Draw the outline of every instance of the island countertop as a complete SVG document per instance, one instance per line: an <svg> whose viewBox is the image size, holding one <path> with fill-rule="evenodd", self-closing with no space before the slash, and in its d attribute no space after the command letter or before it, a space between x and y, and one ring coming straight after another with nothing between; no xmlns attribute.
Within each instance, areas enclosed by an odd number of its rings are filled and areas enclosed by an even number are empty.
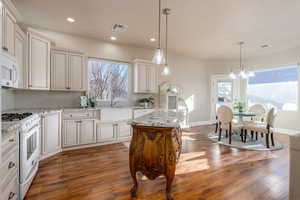
<svg viewBox="0 0 300 200"><path fill-rule="evenodd" d="M139 126L147 126L173 128L182 128L186 123L186 117L184 113L183 112L167 111L159 110L155 110L155 111L143 116L129 121L128 123L132 125Z"/></svg>

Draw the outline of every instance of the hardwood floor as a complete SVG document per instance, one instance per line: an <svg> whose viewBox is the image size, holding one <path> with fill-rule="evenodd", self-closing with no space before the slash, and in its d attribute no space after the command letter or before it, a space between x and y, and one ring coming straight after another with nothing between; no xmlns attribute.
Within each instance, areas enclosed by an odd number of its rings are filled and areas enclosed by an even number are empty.
<svg viewBox="0 0 300 200"><path fill-rule="evenodd" d="M184 131L183 136L183 152L177 167L175 179L173 185L173 194L175 200L210 200L214 199L247 200L279 200L288 199L288 147L287 149L288 140L287 136L276 136L284 143L285 147L283 150L271 152L264 152L240 150L220 145L207 139L207 133L214 127L203 126L197 127ZM129 172L128 153L129 142L109 145L65 152L61 153L41 162L39 171L25 199L30 200L124 200L131 199L129 192L132 186L132 180ZM165 180L163 176L153 181L147 180L141 176L139 192L136 199L155 200L165 199Z"/></svg>

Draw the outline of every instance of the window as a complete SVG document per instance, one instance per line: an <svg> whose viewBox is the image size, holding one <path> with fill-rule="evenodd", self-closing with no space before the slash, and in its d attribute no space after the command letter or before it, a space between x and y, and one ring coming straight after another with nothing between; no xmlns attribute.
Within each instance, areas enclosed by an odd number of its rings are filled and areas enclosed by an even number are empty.
<svg viewBox="0 0 300 200"><path fill-rule="evenodd" d="M290 67L278 68L269 70L259 71L255 72L255 76L249 78L248 82L247 95L247 101L249 106L256 104L260 104L264 105L268 108L272 107L276 107L281 110L290 111L296 111L298 108L298 66L288 66Z"/></svg>
<svg viewBox="0 0 300 200"><path fill-rule="evenodd" d="M218 102L227 103L233 102L232 101L232 91L233 85L232 81L218 81L217 86L217 96Z"/></svg>
<svg viewBox="0 0 300 200"><path fill-rule="evenodd" d="M89 70L88 77L89 75L89 96L95 97L99 101L105 101L116 100L114 101L126 100L128 97L128 64L122 63L109 62L109 61L91 59L88 64Z"/></svg>

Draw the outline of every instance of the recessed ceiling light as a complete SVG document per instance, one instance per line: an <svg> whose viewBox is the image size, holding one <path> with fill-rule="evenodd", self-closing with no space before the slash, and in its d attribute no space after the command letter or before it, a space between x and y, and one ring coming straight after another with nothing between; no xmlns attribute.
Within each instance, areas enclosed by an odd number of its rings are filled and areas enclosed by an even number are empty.
<svg viewBox="0 0 300 200"><path fill-rule="evenodd" d="M113 41L117 40L118 39L114 36L112 36L109 38Z"/></svg>
<svg viewBox="0 0 300 200"><path fill-rule="evenodd" d="M150 38L150 42L155 42L157 40L154 38Z"/></svg>
<svg viewBox="0 0 300 200"><path fill-rule="evenodd" d="M71 23L75 22L75 19L74 19L70 17L69 18L68 16L67 21Z"/></svg>
<svg viewBox="0 0 300 200"><path fill-rule="evenodd" d="M264 44L260 46L262 47L260 48L266 48L270 46L266 44Z"/></svg>

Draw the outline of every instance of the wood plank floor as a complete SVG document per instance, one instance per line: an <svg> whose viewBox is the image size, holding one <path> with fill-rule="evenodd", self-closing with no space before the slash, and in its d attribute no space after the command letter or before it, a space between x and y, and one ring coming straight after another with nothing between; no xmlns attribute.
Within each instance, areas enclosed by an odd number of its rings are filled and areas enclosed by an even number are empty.
<svg viewBox="0 0 300 200"><path fill-rule="evenodd" d="M177 167L175 179L173 185L173 194L175 200L210 200L214 199L243 200L281 200L288 199L288 140L287 136L280 136L279 140L284 142L285 147L283 150L271 152L263 152L239 150L216 144L207 139L207 133L213 128L206 126L192 128L185 131L183 138L183 153ZM26 197L27 200L131 200L129 191L132 185L132 181L130 176L128 162L128 149L129 143L121 143L116 144L71 151L61 153L41 162L39 171ZM143 177L140 181L140 186L137 199L154 200L159 200L164 199L165 179L161 177L153 181L147 180Z"/></svg>

